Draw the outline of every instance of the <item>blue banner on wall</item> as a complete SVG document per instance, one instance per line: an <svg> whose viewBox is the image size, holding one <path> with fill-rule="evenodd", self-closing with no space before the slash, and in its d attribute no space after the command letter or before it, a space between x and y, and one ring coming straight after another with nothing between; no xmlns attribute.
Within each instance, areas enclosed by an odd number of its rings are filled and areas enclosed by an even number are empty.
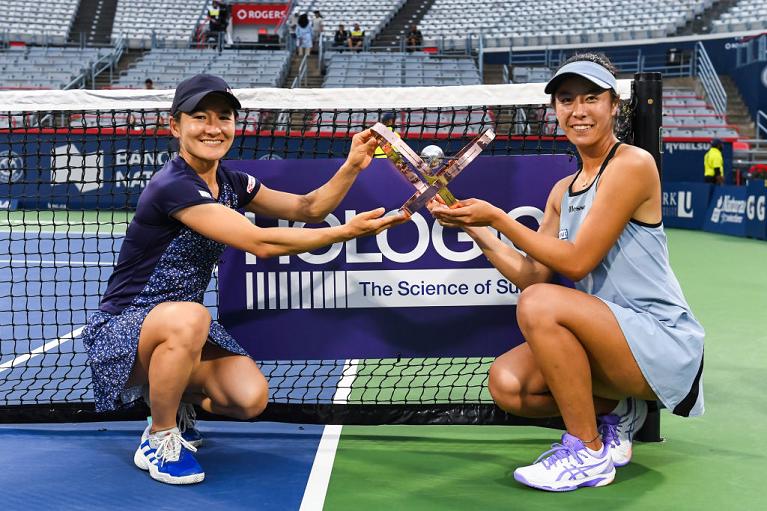
<svg viewBox="0 0 767 511"><path fill-rule="evenodd" d="M746 188L734 186L718 186L714 188L704 224L704 230L712 232L744 237L746 234Z"/></svg>
<svg viewBox="0 0 767 511"><path fill-rule="evenodd" d="M764 181L758 180L752 180L747 186L746 209L746 236L761 239L767 239L767 221L766 216L767 202L767 188Z"/></svg>
<svg viewBox="0 0 767 511"><path fill-rule="evenodd" d="M232 249L226 251L219 266L219 320L257 360L448 356L496 356L523 341L516 324L514 307L520 291L492 267L468 235L455 229L442 228L425 209L412 216L412 221L372 237L341 243L312 253L262 260ZM480 157L450 185L455 196L487 199L533 228L538 227L549 191L557 180L575 171L576 161L561 156ZM356 213L382 206L389 210L397 209L413 192L412 186L399 176L386 160L376 160L363 172L339 207L325 219L327 224L338 225ZM232 161L231 165L258 177L269 187L303 194L326 181L343 162L337 158L324 160ZM258 221L259 226L277 225L303 227L287 221Z"/></svg>
<svg viewBox="0 0 767 511"><path fill-rule="evenodd" d="M662 159L663 164L662 175L664 183L672 181L691 182L702 182L704 173L704 155L711 147L709 141L676 141L664 141ZM732 144L724 141L723 146L724 169L725 183L734 184L734 175L732 171Z"/></svg>
<svg viewBox="0 0 767 511"><path fill-rule="evenodd" d="M663 182L662 200L663 220L665 226L692 229L702 230L711 194L712 185L707 183L677 182Z"/></svg>

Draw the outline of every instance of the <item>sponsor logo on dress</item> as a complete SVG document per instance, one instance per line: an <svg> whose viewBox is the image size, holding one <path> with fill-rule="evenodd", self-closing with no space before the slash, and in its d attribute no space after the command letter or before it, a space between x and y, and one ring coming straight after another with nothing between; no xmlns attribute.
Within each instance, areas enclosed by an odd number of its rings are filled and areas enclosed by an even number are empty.
<svg viewBox="0 0 767 511"><path fill-rule="evenodd" d="M568 239L568 229L561 229L559 232L559 236L558 234L559 239Z"/></svg>
<svg viewBox="0 0 767 511"><path fill-rule="evenodd" d="M247 193L251 193L255 187L256 181L254 177L252 176L248 176L248 181L246 189Z"/></svg>
<svg viewBox="0 0 767 511"><path fill-rule="evenodd" d="M212 199L212 197L210 193L206 191L200 190L198 190L199 195L205 198Z"/></svg>

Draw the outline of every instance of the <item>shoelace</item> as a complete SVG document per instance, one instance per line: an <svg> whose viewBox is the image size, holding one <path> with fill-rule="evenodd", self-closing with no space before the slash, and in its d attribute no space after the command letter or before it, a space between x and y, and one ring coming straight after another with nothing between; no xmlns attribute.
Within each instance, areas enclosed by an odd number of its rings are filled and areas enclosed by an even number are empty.
<svg viewBox="0 0 767 511"><path fill-rule="evenodd" d="M568 458L574 458L579 464L583 464L583 461L574 448L558 443L554 443L549 451L544 452L541 456L539 456L535 463L537 463L543 460L543 465L548 469L551 467L556 466L560 461L564 461Z"/></svg>
<svg viewBox="0 0 767 511"><path fill-rule="evenodd" d="M160 441L156 451L155 456L157 457L159 466L161 466L166 462L175 462L179 460L182 446L192 452L196 452L198 450L185 440L183 438L179 433L173 432L164 436Z"/></svg>
<svg viewBox="0 0 767 511"><path fill-rule="evenodd" d="M602 423L598 428L598 432L601 434L603 442L609 445L617 446L621 444L618 432L618 426L614 424L606 423Z"/></svg>
<svg viewBox="0 0 767 511"><path fill-rule="evenodd" d="M192 429L195 427L196 419L196 412L192 404L185 403L181 403L178 410L178 426L181 433L187 432L187 429Z"/></svg>

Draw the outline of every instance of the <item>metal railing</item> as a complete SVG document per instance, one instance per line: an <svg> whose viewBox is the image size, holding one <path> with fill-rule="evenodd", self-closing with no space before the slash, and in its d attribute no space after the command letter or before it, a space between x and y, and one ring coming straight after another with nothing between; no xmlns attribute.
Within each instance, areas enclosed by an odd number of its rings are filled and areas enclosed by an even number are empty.
<svg viewBox="0 0 767 511"><path fill-rule="evenodd" d="M89 72L89 76L92 90L96 88L96 77L108 70L109 72L109 82L111 83L114 77L114 73L120 60L126 49L126 41L124 37L121 37L117 42L112 53L105 55L91 65Z"/></svg>
<svg viewBox="0 0 767 511"><path fill-rule="evenodd" d="M310 55L306 53L303 57L299 65L298 72L296 76L291 84L290 88L293 89L293 88L306 87L307 83L308 59Z"/></svg>
<svg viewBox="0 0 767 511"><path fill-rule="evenodd" d="M767 140L767 113L758 109L756 117L756 133L757 139L763 140Z"/></svg>
<svg viewBox="0 0 767 511"><path fill-rule="evenodd" d="M698 41L696 48L693 73L699 80L703 87L706 98L711 104L716 112L721 115L725 115L727 110L727 94L717 73L702 43Z"/></svg>

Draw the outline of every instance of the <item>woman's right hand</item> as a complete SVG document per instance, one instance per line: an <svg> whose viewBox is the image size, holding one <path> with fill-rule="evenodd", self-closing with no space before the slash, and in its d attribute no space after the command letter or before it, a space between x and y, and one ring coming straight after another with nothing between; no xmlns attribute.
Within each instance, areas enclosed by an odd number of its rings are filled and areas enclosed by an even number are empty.
<svg viewBox="0 0 767 511"><path fill-rule="evenodd" d="M381 207L374 210L360 213L355 216L344 225L345 229L345 238L348 239L377 234L389 228L403 223L409 220L410 216L400 212L392 215L384 216L385 209Z"/></svg>

